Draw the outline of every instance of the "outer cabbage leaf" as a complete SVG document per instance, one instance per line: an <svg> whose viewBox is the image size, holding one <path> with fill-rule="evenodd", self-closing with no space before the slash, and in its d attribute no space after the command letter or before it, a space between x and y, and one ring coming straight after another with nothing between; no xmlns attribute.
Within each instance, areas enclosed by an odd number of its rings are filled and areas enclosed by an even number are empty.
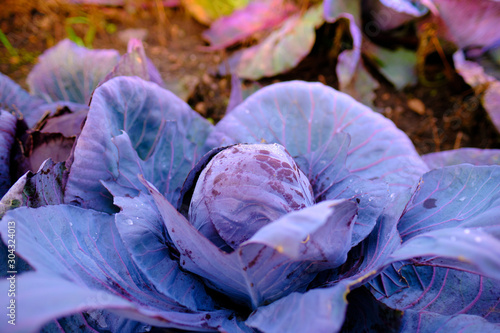
<svg viewBox="0 0 500 333"><path fill-rule="evenodd" d="M344 321L347 304L347 296L351 290L363 284L378 274L383 268L388 257L400 244L400 239L396 227L399 217L409 196L409 191L405 191L388 203L375 228L368 238L363 242L361 246L351 250L350 256L354 256L346 262L347 269L340 267L338 272L320 287L301 293L295 292L269 305L257 309L245 323L250 326L265 332L306 331L328 332L340 330Z"/></svg>
<svg viewBox="0 0 500 333"><path fill-rule="evenodd" d="M57 111L51 116L44 119L38 123L37 128L40 128L40 132L45 133L60 133L66 137L77 136L81 133L82 128L88 112L88 107L86 106L80 105L81 107L77 109L72 109L72 112L67 113L69 109L65 107Z"/></svg>
<svg viewBox="0 0 500 333"><path fill-rule="evenodd" d="M408 137L389 120L378 114L344 94L318 83L309 83L294 81L275 84L260 90L247 99L217 124L215 130L207 140L207 144L212 147L232 144L240 142L253 143L281 143L294 158L317 151L322 147L338 132L348 133L352 138L347 154L346 167L352 173L366 179L377 178L389 183L391 193L397 193L412 186L428 168L420 158Z"/></svg>
<svg viewBox="0 0 500 333"><path fill-rule="evenodd" d="M23 201L23 193L24 187L26 183L27 173L21 177L14 183L0 200L0 218L2 218L7 211L18 207L22 205Z"/></svg>
<svg viewBox="0 0 500 333"><path fill-rule="evenodd" d="M367 180L351 173L345 167L350 141L350 136L346 133L337 133L331 136L327 142L314 152L304 155L297 159L300 168L305 172L309 179L313 188L314 198L316 202L332 199L352 199L357 201L358 205L358 215L353 229L352 246L356 245L364 239L373 230L378 218L389 199L390 201L387 184L378 180Z"/></svg>
<svg viewBox="0 0 500 333"><path fill-rule="evenodd" d="M499 248L500 249L499 209L498 205L500 192L499 184L500 166L475 166L463 164L434 170L424 175L404 212L398 227L405 242L388 260L397 262L395 271L388 272L387 286L374 288L374 294L383 296L379 299L393 308L405 310L409 309L417 311L419 317L429 312L450 316L458 314L472 314L484 317L493 322L500 322L497 309L500 292L496 279L500 278ZM399 278L407 285L400 288L394 288L393 283Z"/></svg>
<svg viewBox="0 0 500 333"><path fill-rule="evenodd" d="M458 51L453 55L454 64L458 72L471 87L475 90L477 95L481 95L482 103L490 118L496 128L500 133L500 81L494 76L489 75L481 65L472 61L466 60L463 51ZM500 11L500 2L498 5Z"/></svg>
<svg viewBox="0 0 500 333"><path fill-rule="evenodd" d="M498 288L498 280L462 271L446 268L425 265L419 266L404 263L399 269L402 278L407 281L408 287L388 297L375 293L379 300L394 309L418 311L418 313L431 312L449 316L459 314L468 314L480 316L491 322L500 322L500 317L498 313L498 299L500 295L500 288Z"/></svg>
<svg viewBox="0 0 500 333"><path fill-rule="evenodd" d="M31 272L16 277L16 286L19 290L16 294L16 326L11 325L5 320L0 323L0 330L7 332L30 332L40 330L42 326L51 320L94 307L124 308L131 307L126 300L100 290L94 290L70 282L62 278L53 276L53 275ZM9 298L3 296L0 300L2 307L7 307L9 304ZM3 290L8 290L8 280L2 279L0 286ZM71 297L67 297L70 293Z"/></svg>
<svg viewBox="0 0 500 333"><path fill-rule="evenodd" d="M356 70L361 56L361 51L362 37L361 32L355 22L355 18L350 14L341 14L334 20L328 21L332 23L340 19L347 19L349 22L349 34L352 39L352 48L350 49L343 50L338 56L336 68L336 72L339 83L339 89L344 90L351 84L356 74Z"/></svg>
<svg viewBox="0 0 500 333"><path fill-rule="evenodd" d="M395 262L409 260L415 265L426 265L451 268L472 272L495 279L500 279L500 240L491 236L485 232L474 230L458 228L436 230L423 234L414 237L405 242L401 247L392 254L388 260Z"/></svg>
<svg viewBox="0 0 500 333"><path fill-rule="evenodd" d="M231 75L231 90L229 99L225 114L226 113L227 114L230 112L238 105L243 101L243 93L242 84L241 80L236 76L238 75Z"/></svg>
<svg viewBox="0 0 500 333"><path fill-rule="evenodd" d="M452 0L430 0L429 2L435 6L430 7L444 22L451 36L460 48L464 48L472 46L488 47L497 43L500 41L500 32L497 28L498 18L500 15L500 3L495 0L482 1L466 0L462 0L458 3Z"/></svg>
<svg viewBox="0 0 500 333"><path fill-rule="evenodd" d="M111 197L99 182L116 180L120 174L120 163L116 146L112 142L112 138L121 134L121 130L126 131L134 148L141 160L145 175L173 202L177 202L181 186L189 171L201 155L206 151L202 147L208 134L212 129L210 123L190 109L188 105L171 93L150 82L144 81L136 77L117 77L99 87L94 94L86 122L75 148L74 159L68 179L65 195L65 202L72 202L99 210L111 211ZM130 182L140 185L135 179L129 179Z"/></svg>
<svg viewBox="0 0 500 333"><path fill-rule="evenodd" d="M357 66L354 71L354 75L348 85L343 87L342 92L346 93L358 101L373 109L374 107L373 102L376 96L375 91L380 85L378 81L372 77L368 70L364 66L363 61L359 61Z"/></svg>
<svg viewBox="0 0 500 333"><path fill-rule="evenodd" d="M49 205L63 204L64 192L64 186L67 175L67 170L64 163L54 163L50 158L42 163L37 173L28 172L26 176L26 183L23 190L23 205L34 208Z"/></svg>
<svg viewBox="0 0 500 333"><path fill-rule="evenodd" d="M465 163L476 165L500 165L500 149L489 149L467 148L460 148L460 149L431 153L422 155L422 158L431 170L432 169Z"/></svg>
<svg viewBox="0 0 500 333"><path fill-rule="evenodd" d="M409 21L427 14L428 10L425 6L418 2L410 0L370 0L363 8L363 12L369 14L372 19L367 24L366 30L368 35L372 36L379 33L382 30L388 30L396 28Z"/></svg>
<svg viewBox="0 0 500 333"><path fill-rule="evenodd" d="M322 8L318 5L311 8L303 14L299 13L292 16L285 21L279 30L273 31L270 35L257 45L235 52L228 61L231 74L235 74L242 78L257 80L263 77L267 77L282 73L296 66L311 50L315 39L315 28L319 27L323 22L322 13ZM222 75L228 74L224 63L218 68Z"/></svg>
<svg viewBox="0 0 500 333"><path fill-rule="evenodd" d="M203 277L209 286L231 297L233 301L255 308L267 301L273 301L297 289L302 289L317 275L318 265L338 264L350 247L349 235L352 229L352 222L356 209L356 205L348 201L327 201L300 211L292 212L266 226L232 253L226 253L219 249L204 236L197 231L183 216L150 185L145 182L157 205L172 240L180 253L180 261L183 268ZM340 236L329 240L327 235L333 235L335 229ZM320 254L323 247L335 253Z"/></svg>
<svg viewBox="0 0 500 333"><path fill-rule="evenodd" d="M33 172L39 169L44 162L49 158L56 162L64 162L69 158L75 142L75 137L66 137L60 133L45 133L37 131L33 131L27 136L26 141L23 147L23 154L19 153L15 158L16 166L14 177L18 177L23 174L29 171Z"/></svg>
<svg viewBox="0 0 500 333"><path fill-rule="evenodd" d="M59 204L63 203L63 192L67 174L67 170L64 163L54 163L51 159L47 159L40 167L37 173L27 172L16 181L0 201L0 219L9 210L17 208L21 206L26 206L35 208L42 206Z"/></svg>
<svg viewBox="0 0 500 333"><path fill-rule="evenodd" d="M500 237L500 227L498 217L500 213L500 166L475 166L464 164L430 171L423 176L398 225L400 233L404 241L423 233L438 229L459 227L475 229L482 228L490 234L496 237Z"/></svg>
<svg viewBox="0 0 500 333"><path fill-rule="evenodd" d="M10 247L11 251L9 253L9 247L5 244L3 240L0 239L0 268L1 270L0 277L3 281L7 278L11 277L11 274L15 274L17 277L26 272L32 270L31 266L23 259L17 256L16 260L14 268L9 261L9 256L12 252L13 241L6 243L11 245ZM12 288L6 286L5 291L7 291ZM2 214L0 218L3 216Z"/></svg>
<svg viewBox="0 0 500 333"><path fill-rule="evenodd" d="M115 196L114 203L121 208L121 212L115 215L115 223L125 246L138 267L155 289L184 305L191 310L207 310L215 308L211 298L206 294L203 284L194 276L181 270L177 261L171 259L173 246L167 239L167 234L160 215L151 196L141 193L135 198ZM187 289L191 292L186 293Z"/></svg>
<svg viewBox="0 0 500 333"><path fill-rule="evenodd" d="M210 49L215 50L222 49L247 38L260 31L274 28L280 24L292 13L298 11L297 7L291 3L280 0L260 0L250 2L246 7L236 10L230 16L221 17L211 24L210 28L203 33L203 37L211 44Z"/></svg>
<svg viewBox="0 0 500 333"><path fill-rule="evenodd" d="M142 184L137 182L138 175L142 175L145 173L143 169L141 161L129 137L126 132L122 132L122 134L112 138L111 141L117 150L117 156L116 156L119 166L117 177L111 180L102 180L100 181L107 190L112 194L114 198L121 197L134 198L147 189Z"/></svg>
<svg viewBox="0 0 500 333"><path fill-rule="evenodd" d="M494 332L500 330L500 325L491 323L479 316L463 314L459 314L450 316L441 315L436 313L425 311L420 311L408 310L404 312L402 331L419 333L426 332L472 333L479 332Z"/></svg>
<svg viewBox="0 0 500 333"><path fill-rule="evenodd" d="M0 110L0 199L6 193L9 188L11 184L10 175L10 152L14 139L16 127L16 118L11 114L4 110Z"/></svg>
<svg viewBox="0 0 500 333"><path fill-rule="evenodd" d="M46 51L39 57L39 61L28 75L27 82L30 87L31 93L41 97L48 102L63 101L68 101L83 104L88 104L93 91L101 80L109 73L119 60L119 53L114 50L91 50L79 46L67 39L66 39Z"/></svg>
<svg viewBox="0 0 500 333"><path fill-rule="evenodd" d="M347 305L347 301L345 297L346 292L349 288L349 281L345 280L340 282L335 287L326 289L313 289L303 294L297 293L293 293L269 305L260 308L247 319L246 324L263 332L269 333L276 332L304 332L308 331L323 332L338 332L342 326Z"/></svg>
<svg viewBox="0 0 500 333"><path fill-rule="evenodd" d="M42 115L38 110L38 107L45 103L41 98L29 95L26 91L4 74L0 73L0 109L3 109L22 114L22 117L25 118L30 127L36 123Z"/></svg>
<svg viewBox="0 0 500 333"><path fill-rule="evenodd" d="M22 207L7 213L2 221L16 221L16 253L25 259L37 272L24 274L17 279L19 290L18 301L27 305L20 310L15 329L20 331L28 325L34 328L56 318L91 309L107 309L131 319L162 327L169 327L193 330L212 330L229 321L226 317L231 313L222 309L206 312L191 311L179 303L150 286L150 282L135 264L123 242L115 225L114 216L72 206L59 205L42 207L35 209ZM8 240L7 223L0 223L3 241ZM9 301L6 294L1 300L4 305ZM2 284L9 283L5 279ZM21 300L29 298L29 302Z"/></svg>
<svg viewBox="0 0 500 333"><path fill-rule="evenodd" d="M128 43L126 54L122 55L119 61L99 85L101 85L114 77L121 76L138 76L144 80L153 82L158 84L159 86L164 87L164 83L160 73L158 71L150 59L146 55L142 42L137 39L131 39Z"/></svg>
<svg viewBox="0 0 500 333"><path fill-rule="evenodd" d="M102 332L145 332L151 330L151 325L145 324L127 319L105 310L93 310L81 313L54 320L42 328L41 333L54 333L58 332L62 333L73 332L89 333Z"/></svg>
<svg viewBox="0 0 500 333"><path fill-rule="evenodd" d="M88 110L88 105L81 104L65 101L58 101L51 103L43 104L37 107L28 117L24 117L29 127L34 127L38 128L40 123L46 120L51 116L56 117L60 115L74 115L69 117L76 117L75 121L78 121L78 119L83 120ZM82 123L74 124L66 120L67 124L66 125L67 127L64 131L72 132L76 134L67 135L68 136L74 135L80 133ZM59 132L63 133L62 131Z"/></svg>

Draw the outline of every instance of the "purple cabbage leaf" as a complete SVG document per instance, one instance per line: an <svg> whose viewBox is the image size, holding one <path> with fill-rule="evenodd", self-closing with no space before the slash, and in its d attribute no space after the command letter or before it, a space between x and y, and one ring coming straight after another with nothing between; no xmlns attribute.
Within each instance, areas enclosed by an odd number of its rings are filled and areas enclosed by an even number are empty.
<svg viewBox="0 0 500 333"><path fill-rule="evenodd" d="M383 182L375 180L367 180L351 173L346 169L345 164L346 159L350 142L350 136L345 133L337 133L330 138L318 151L297 158L300 168L305 171L307 176L311 181L315 201L318 202L329 199L348 198L355 198L358 203L358 215L354 227L352 239L352 246L356 245L370 233L375 225L377 218L381 213L386 203L389 199L388 186Z"/></svg>
<svg viewBox="0 0 500 333"><path fill-rule="evenodd" d="M392 263L389 270L370 283L374 295L382 302L394 309L405 310L404 321L419 326L418 318L430 316L429 327L445 325L449 320L466 321L455 316L480 316L470 321L470 325L486 325L482 318L498 325L500 318L497 314L498 300L500 293L497 282L500 277L499 262L500 239L498 214L500 205L498 181L500 166L474 166L467 163L433 170L423 176L397 225L403 241L402 246L389 256L386 263ZM381 276L387 277L382 281Z"/></svg>
<svg viewBox="0 0 500 333"><path fill-rule="evenodd" d="M468 148L461 148L459 149L431 153L422 155L422 158L431 170L432 169L465 163L476 165L500 165L500 149L490 149Z"/></svg>
<svg viewBox="0 0 500 333"><path fill-rule="evenodd" d="M46 102L67 101L83 104L88 104L90 100L92 93L98 84L113 68L118 63L120 56L118 52L114 50L91 50L77 45L71 41L66 39L60 42L54 47L46 51L40 56L38 64L34 67L28 76L27 80L31 94L42 97Z"/></svg>
<svg viewBox="0 0 500 333"><path fill-rule="evenodd" d="M423 16L429 11L420 1L404 0L368 0L363 8L363 12L371 18L366 27L367 33L368 35L377 34L381 31L391 30L400 26L407 22Z"/></svg>
<svg viewBox="0 0 500 333"><path fill-rule="evenodd" d="M311 289L304 293L295 292L269 305L260 308L251 315L246 324L265 332L274 332L293 331L300 332L309 330L320 331L340 331L345 318L347 307L347 297L351 290L361 286L379 273L384 268L384 263L392 252L400 246L400 239L396 227L399 216L404 208L402 204L409 196L408 190L405 195L401 195L398 200L393 200L388 203L375 228L360 246L353 249L346 264L333 271L326 281L322 283L316 289Z"/></svg>
<svg viewBox="0 0 500 333"><path fill-rule="evenodd" d="M438 19L442 20L447 29L449 37L460 49L472 47L488 48L500 42L500 32L496 27L498 23L498 18L500 14L500 3L495 0L478 1L468 0L461 0L459 6L456 1L448 0L426 0L424 3Z"/></svg>
<svg viewBox="0 0 500 333"><path fill-rule="evenodd" d="M62 204L64 197L64 185L67 175L67 170L64 163L55 163L50 159L46 159L36 173L28 172L26 174L26 182L24 186L22 194L23 196L22 205L35 208L43 206Z"/></svg>
<svg viewBox="0 0 500 333"><path fill-rule="evenodd" d="M36 271L23 274L17 280L18 288L25 290L18 299L19 303L26 297L43 302L44 306L36 306L40 303L30 302L31 306L20 307L17 320L21 324L15 326L16 332L27 328L36 329L52 319L83 311L104 309L111 310L116 314L153 325L196 330L204 330L220 326L222 321L228 321L228 312L224 310L195 311L152 288L143 272L136 266L117 229L114 216L73 206L57 205L33 209L24 207L8 212L4 218L7 221L16 221L17 254L25 258ZM3 241L8 242L7 223L1 223ZM199 298L196 290L203 293L205 289L194 289L190 297ZM8 325L5 320L1 325L4 331ZM3 279L2 286L9 282ZM2 302L9 301L5 297ZM191 284L189 280L184 283Z"/></svg>
<svg viewBox="0 0 500 333"><path fill-rule="evenodd" d="M262 89L236 108L220 122L216 126L208 141L211 146L229 145L238 142L274 142L283 145L296 160L308 178L312 186L316 201L346 198L359 200L359 214L353 232L352 245L356 245L370 233L388 200L394 200L397 196L410 188L427 169L407 140L406 136L385 119L343 94L318 84L310 84L299 82L293 82ZM306 132L303 129L303 123L308 124Z"/></svg>
<svg viewBox="0 0 500 333"><path fill-rule="evenodd" d="M308 83L297 81L279 83L260 90L247 99L217 124L207 140L209 147L215 147L233 144L240 142L251 143L280 143L295 158L320 151L330 142L336 133L343 132L350 135L350 141L347 151L346 168L352 173L366 179L379 179L389 184L391 191L395 193L412 187L423 173L427 171L427 167L418 155L408 137L391 122L353 99L347 95L318 83ZM319 158L315 163L326 164L328 160ZM312 162L308 167L313 167Z"/></svg>
<svg viewBox="0 0 500 333"><path fill-rule="evenodd" d="M0 110L0 198L4 195L10 187L11 183L10 170L10 153L12 145L13 145L16 127L16 119L13 115L8 112L4 110Z"/></svg>
<svg viewBox="0 0 500 333"><path fill-rule="evenodd" d="M24 118L30 127L35 125L36 123L42 116L44 111L38 107L45 104L44 100L38 97L31 95L23 89L17 84L4 74L0 73L0 109L11 111L18 115L18 117Z"/></svg>
<svg viewBox="0 0 500 333"><path fill-rule="evenodd" d="M339 15L334 19L326 21L332 23L341 19L348 20L349 31L348 32L352 39L352 47L344 50L338 55L336 70L336 74L339 82L339 89L344 90L351 84L356 73L357 67L358 69L361 56L361 51L362 37L361 32L355 22L355 18L352 14L344 13Z"/></svg>
<svg viewBox="0 0 500 333"><path fill-rule="evenodd" d="M136 77L116 77L97 88L93 96L86 122L75 148L74 158L68 178L65 194L65 202L105 211L112 211L112 198L108 191L101 185L100 181L111 181L119 178L121 163L118 158L117 148L111 140L125 131L130 139L130 143L137 153L144 173L171 202L177 202L181 187L189 171L200 157L205 153L203 147L205 139L212 129L212 125L196 113L185 103L174 95L155 84ZM135 184L140 184L135 174Z"/></svg>
<svg viewBox="0 0 500 333"><path fill-rule="evenodd" d="M219 71L222 75L229 74L235 74L242 78L255 80L265 77L273 76L293 68L309 53L313 46L315 38L315 29L324 23L322 16L322 7L318 5L309 9L303 14L297 13L285 20L280 28L272 32L262 41L257 45L237 51L228 59L229 73L226 70L226 64L221 64Z"/></svg>
<svg viewBox="0 0 500 333"><path fill-rule="evenodd" d="M36 128L43 133L59 133L66 137L79 136L88 112L88 107L83 105L68 105L64 102L64 106L48 117L42 118L37 124Z"/></svg>
<svg viewBox="0 0 500 333"><path fill-rule="evenodd" d="M259 0L257 1L252 1L245 7L234 11L231 15L222 17L213 22L208 30L203 33L203 37L211 44L209 48L213 50L223 49L247 38L260 31L269 30L280 25L291 14L297 12L297 8L294 4L280 0Z"/></svg>
<svg viewBox="0 0 500 333"><path fill-rule="evenodd" d="M138 76L144 80L153 82L162 87L165 85L160 74L150 59L146 55L144 48L141 41L137 39L130 39L127 48L127 53L121 56L118 62L111 71L99 84L100 85L114 77L121 76Z"/></svg>
<svg viewBox="0 0 500 333"><path fill-rule="evenodd" d="M454 332L493 332L499 330L499 325L494 324L479 316L464 314L460 314L447 316L428 311L423 311L407 310L403 318L401 330L411 332L427 332L431 331Z"/></svg>
<svg viewBox="0 0 500 333"><path fill-rule="evenodd" d="M147 82L147 61L140 44L132 44L130 51L93 93L84 127L78 137L71 158L65 163L43 162L37 174L26 173L9 192L7 200L22 200L23 208L8 206L0 223L1 253L4 257L9 239L8 222L16 222L16 255L25 267L17 279L19 308L15 332L44 330L146 331L153 326L193 331L266 332L339 331L349 329L356 306L362 311L382 311L359 320L359 327L375 327L394 317L393 329L429 330L434 329L496 328L498 321L499 238L500 166L460 164L438 168L420 157L408 137L387 119L343 93L319 84L293 81L262 88L233 109L214 127L178 98L154 82ZM475 161L479 164L491 163L490 151L478 151L479 157L458 154L458 162L437 162L444 164ZM38 129L62 126L44 119ZM2 295L0 303L7 308L9 299ZM0 330L12 329L4 320ZM8 280L2 280L0 288L8 288ZM138 70L143 78L128 75ZM16 119L4 111L5 119Z"/></svg>
<svg viewBox="0 0 500 333"><path fill-rule="evenodd" d="M0 73L0 108L18 113L29 112L44 103L44 102L41 98L31 95L6 75Z"/></svg>
<svg viewBox="0 0 500 333"><path fill-rule="evenodd" d="M466 83L470 85L481 99L483 105L496 129L500 132L500 76L496 73L491 73L479 63L471 60L467 60L463 51L459 49L453 56L454 63L457 71L464 79ZM500 64L497 60L496 64L496 68L500 68Z"/></svg>
<svg viewBox="0 0 500 333"><path fill-rule="evenodd" d="M297 12L283 22L280 28L272 32L257 45L237 51L230 57L227 64L220 64L219 71L222 75L231 73L241 78L256 80L265 77L273 76L294 68L312 49L316 35L315 30L325 23L322 5L317 5L310 8L304 13ZM336 71L341 89L343 89L349 85L355 75L361 52L361 32L355 23L355 19L351 14L342 12L330 18L325 22L334 23L341 19L348 20L348 33L352 39L353 46L344 50L338 55Z"/></svg>
<svg viewBox="0 0 500 333"><path fill-rule="evenodd" d="M418 187L408 205L398 225L400 233L404 241L422 233L440 229L457 227L466 228L483 228L496 237L500 237L500 228L497 217L500 201L500 185L497 180L500 175L500 166L475 166L463 164L456 166L452 166L434 170L424 175Z"/></svg>
<svg viewBox="0 0 500 333"><path fill-rule="evenodd" d="M23 152L19 154L16 154L15 161L14 179L17 179L25 173L29 171L37 171L47 159L51 159L55 162L64 162L69 158L75 141L75 137L66 137L60 133L46 133L38 131L28 133L23 148Z"/></svg>

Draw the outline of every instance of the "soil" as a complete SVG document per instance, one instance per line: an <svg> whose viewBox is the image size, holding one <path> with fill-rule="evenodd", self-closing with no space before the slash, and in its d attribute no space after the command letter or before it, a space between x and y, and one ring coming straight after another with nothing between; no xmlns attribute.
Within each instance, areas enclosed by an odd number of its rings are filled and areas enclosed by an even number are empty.
<svg viewBox="0 0 500 333"><path fill-rule="evenodd" d="M160 1L127 1L125 6L118 7L85 5L74 5L54 0L4 0L0 5L0 29L16 51L14 55L6 49L4 41L0 45L0 72L7 75L27 90L26 77L36 62L36 58L45 50L71 34L85 40L94 48L111 48L125 54L128 36L142 37L147 54L158 68L168 87L189 103L194 110L216 122L222 118L225 112L230 94L230 78L215 75L217 66L228 56L224 51L205 51L206 44L200 35L207 27L197 22L182 8L165 8ZM408 134L421 154L463 147L500 148L500 136L492 124L473 91L455 72L437 84L421 83L398 92L383 76L374 101L375 109L393 120L398 127ZM338 85L333 69L335 64L328 58L330 50L323 48L321 42L332 37L329 29L319 28L317 42L311 53L294 69L287 73L259 81L261 85L287 80L320 81L337 89ZM449 57L444 62L435 51L426 55L423 75L429 78L446 71L446 66L453 63Z"/></svg>

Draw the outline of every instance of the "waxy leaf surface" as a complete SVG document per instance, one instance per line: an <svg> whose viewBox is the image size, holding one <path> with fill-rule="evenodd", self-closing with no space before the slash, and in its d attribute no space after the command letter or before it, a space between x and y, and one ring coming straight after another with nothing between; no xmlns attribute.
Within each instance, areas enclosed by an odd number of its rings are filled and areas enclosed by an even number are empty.
<svg viewBox="0 0 500 333"><path fill-rule="evenodd" d="M44 113L40 114L37 108L45 103L43 99L31 95L23 89L16 83L7 76L1 73L0 74L0 109L8 110L22 116L31 128L39 119Z"/></svg>
<svg viewBox="0 0 500 333"><path fill-rule="evenodd" d="M75 149L74 160L68 180L65 196L65 202L71 202L96 209L110 211L111 197L99 182L114 180L119 177L120 171L118 152L111 139L121 134L122 129L127 133L144 169L150 170L146 176L173 202L177 202L181 187L189 171L205 151L202 147L208 134L212 129L210 124L192 110L184 102L168 91L163 89L154 83L148 82L136 77L117 77L105 83L97 89L93 97L87 119Z"/></svg>
<svg viewBox="0 0 500 333"><path fill-rule="evenodd" d="M0 199L7 192L10 187L11 183L10 174L10 152L14 139L16 127L16 119L13 115L6 111L0 109Z"/></svg>
<svg viewBox="0 0 500 333"><path fill-rule="evenodd" d="M401 235L404 241L423 233L438 229L460 227L474 229L482 228L492 236L500 237L500 226L498 216L500 209L500 184L498 180L500 176L500 166L475 166L464 164L430 171L425 174L407 206L398 226Z"/></svg>
<svg viewBox="0 0 500 333"><path fill-rule="evenodd" d="M112 310L117 314L152 325L193 330L209 330L228 322L228 311L216 310L207 312L191 311L183 305L152 287L150 282L133 261L117 229L114 216L103 213L65 205L54 205L36 209L24 207L8 212L2 221L16 221L17 254L25 259L37 272L24 274L18 278L19 288L24 290L20 297L29 297L25 304L17 319L16 332L26 328L44 324L51 319L93 309L105 309ZM0 223L0 230L4 241L8 240L7 223ZM6 297L1 297L2 305L10 300ZM9 281L3 280L0 284L5 285Z"/></svg>
<svg viewBox="0 0 500 333"><path fill-rule="evenodd" d="M422 155L422 158L431 170L432 169L465 163L476 165L500 165L500 149L489 149L467 148L461 148L452 150L432 153Z"/></svg>
<svg viewBox="0 0 500 333"><path fill-rule="evenodd" d="M118 52L114 50L90 50L84 47L79 46L67 39L65 39L52 48L44 52L39 58L39 62L32 70L28 76L27 81L31 93L41 97L48 102L63 101L68 101L83 104L88 104L92 93L98 84L112 69L118 62L120 57Z"/></svg>

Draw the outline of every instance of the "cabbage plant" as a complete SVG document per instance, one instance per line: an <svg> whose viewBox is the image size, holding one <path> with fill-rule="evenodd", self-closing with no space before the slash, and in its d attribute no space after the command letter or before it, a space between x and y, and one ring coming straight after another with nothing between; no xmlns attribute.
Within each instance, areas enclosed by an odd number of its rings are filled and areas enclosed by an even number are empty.
<svg viewBox="0 0 500 333"><path fill-rule="evenodd" d="M214 127L176 96L148 78L148 69L131 71L138 76L125 76L132 57L127 57L103 79L91 97L86 121L66 162L45 161L37 173L24 174L1 200L8 207L0 223L3 251L0 303L4 310L15 300L14 326L10 316L0 322L1 332L73 332L145 332L156 326L190 331L251 332L426 331L498 330L500 289L500 180L499 151L474 149L419 156L408 137L387 119L348 96L322 84L297 81L278 83L259 90L231 111ZM16 118L4 110L0 115L0 156L6 157L15 135ZM8 183L9 166L3 157L0 166L2 186ZM15 269L15 296L9 296L12 278ZM52 90L46 81L44 96ZM15 262L8 261L14 252Z"/></svg>

